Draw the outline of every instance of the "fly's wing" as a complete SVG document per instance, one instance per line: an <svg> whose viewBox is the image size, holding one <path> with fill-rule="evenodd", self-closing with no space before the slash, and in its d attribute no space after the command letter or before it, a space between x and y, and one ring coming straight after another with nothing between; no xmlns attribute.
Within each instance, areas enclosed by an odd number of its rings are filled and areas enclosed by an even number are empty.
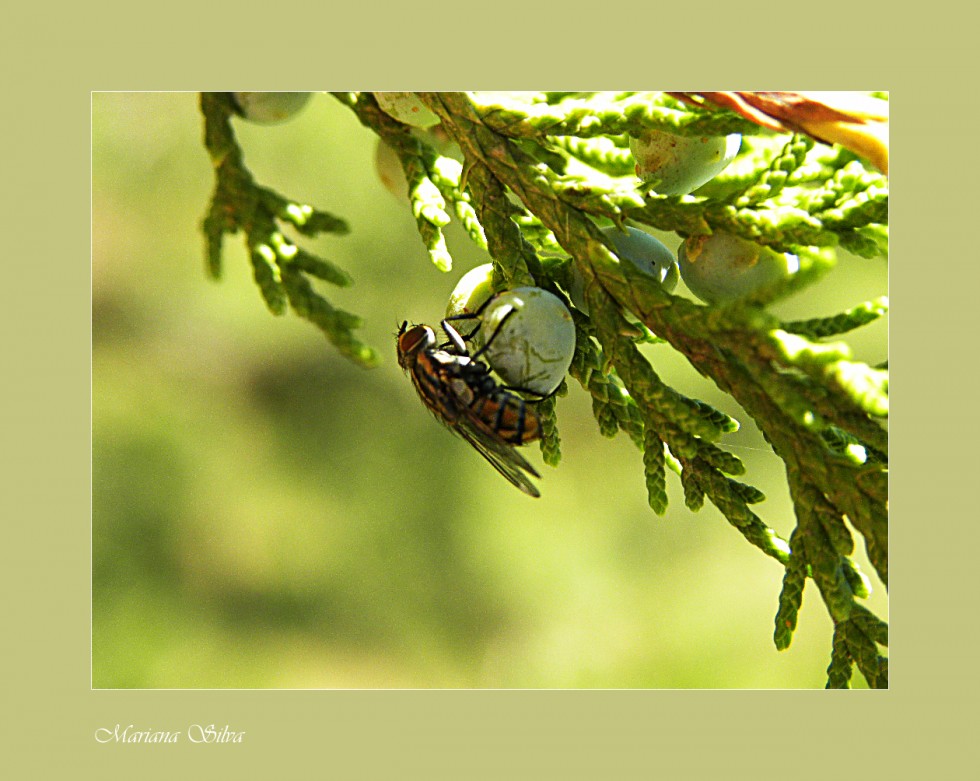
<svg viewBox="0 0 980 781"><path fill-rule="evenodd" d="M503 476L511 483L525 493L533 497L540 497L540 492L524 473L527 472L536 477L540 477L534 467L521 456L512 445L508 444L495 435L465 409L452 429L458 433L468 442Z"/></svg>

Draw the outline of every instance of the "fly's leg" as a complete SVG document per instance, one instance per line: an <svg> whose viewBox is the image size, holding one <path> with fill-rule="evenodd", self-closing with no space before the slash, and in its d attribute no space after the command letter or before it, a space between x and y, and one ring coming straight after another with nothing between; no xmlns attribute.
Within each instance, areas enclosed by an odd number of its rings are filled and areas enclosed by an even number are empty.
<svg viewBox="0 0 980 781"><path fill-rule="evenodd" d="M496 337L498 336L508 319L517 312L517 309L511 306L509 311L505 314L498 324L496 328L481 348L471 356L474 360L478 359L490 346ZM475 334L475 330L471 335Z"/></svg>
<svg viewBox="0 0 980 781"><path fill-rule="evenodd" d="M493 332L481 348L471 355L464 344L470 342L483 325L479 325L464 337L449 322L454 321L478 318L482 310L486 305L485 303L476 313L450 316L443 320L441 326L451 341L442 346L444 347L455 346L460 353L469 355L473 360L477 360L484 354L501 331L508 319L518 311L513 306L502 318Z"/></svg>
<svg viewBox="0 0 980 781"><path fill-rule="evenodd" d="M481 305L481 309L474 313L467 313L449 316L440 322L444 332L449 337L449 341L439 346L443 349L454 347L461 354L469 355L469 351L466 344L471 342L482 327L482 323L478 323L476 327L466 335L464 335L449 323L453 322L478 319L483 308Z"/></svg>
<svg viewBox="0 0 980 781"><path fill-rule="evenodd" d="M529 403L536 404L554 396L557 392L558 388L551 392L543 396L539 392L519 386L501 385L500 388L513 393L519 393L524 397L531 396L535 398L524 398Z"/></svg>
<svg viewBox="0 0 980 781"><path fill-rule="evenodd" d="M472 338L473 334L463 337L456 328L449 324L449 319L458 319L458 315L456 318L447 318L441 322L441 326L449 341L440 346L441 349L455 348L455 353L459 355L468 356L469 352L465 342Z"/></svg>
<svg viewBox="0 0 980 781"><path fill-rule="evenodd" d="M450 342L445 343L442 347L446 348L452 345L459 347L453 337L446 329L446 324L451 321L478 320L487 306L497 298L499 294L495 294L482 303L477 310L471 313L466 313L449 316L442 321L443 329L450 338ZM482 326L482 321L466 336L462 336L456 330L456 334L462 337L463 342L471 342ZM475 358L486 350L489 344L499 331L503 324L502 320L495 332L483 347L475 354L469 357ZM517 310L512 309L505 315L504 320ZM470 354L466 350L464 354Z"/></svg>

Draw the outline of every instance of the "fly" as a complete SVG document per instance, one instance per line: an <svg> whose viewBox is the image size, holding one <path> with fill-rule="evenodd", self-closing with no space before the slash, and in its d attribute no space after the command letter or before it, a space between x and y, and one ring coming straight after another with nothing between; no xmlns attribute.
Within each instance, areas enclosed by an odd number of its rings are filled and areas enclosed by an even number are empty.
<svg viewBox="0 0 980 781"><path fill-rule="evenodd" d="M506 479L529 496L538 497L540 492L527 476L541 477L536 470L516 451L515 447L539 439L541 434L539 417L534 409L523 399L498 385L486 364L470 356L463 338L448 322L443 321L442 327L450 341L440 347L433 327L403 323L397 335L397 352L399 365L407 371L423 403L443 424L466 440Z"/></svg>

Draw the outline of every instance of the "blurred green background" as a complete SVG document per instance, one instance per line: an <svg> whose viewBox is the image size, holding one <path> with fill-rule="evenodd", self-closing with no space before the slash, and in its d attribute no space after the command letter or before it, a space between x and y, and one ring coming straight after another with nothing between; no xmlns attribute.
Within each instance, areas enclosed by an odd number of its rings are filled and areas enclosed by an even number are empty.
<svg viewBox="0 0 980 781"><path fill-rule="evenodd" d="M599 436L587 395L575 384L558 405L563 461L557 470L542 465L537 447L525 449L543 475L537 501L513 489L467 445L436 424L395 362L394 333L402 319L434 323L461 273L488 260L454 224L447 233L457 268L443 275L429 263L409 208L382 187L374 168L375 137L340 103L321 93L290 123L267 127L234 122L248 165L259 182L346 218L351 235L299 241L355 276L351 289L322 289L331 302L365 317L362 338L382 351L383 365L368 371L341 359L314 327L292 315L276 319L264 307L238 236L225 241L225 276L218 284L205 277L200 225L213 185L195 93L98 93L93 95L93 685L97 688L286 688L823 687L830 648L830 620L811 583L792 648L777 653L771 639L782 569L743 539L710 504L696 515L685 508L679 481L668 472L671 510L660 518L647 507L640 452L622 435L610 441ZM748 466L747 479L770 497L756 511L784 537L794 524L781 464L737 407L663 345L643 348L666 381L739 417L744 428L725 439ZM806 295L780 306L789 317L821 316L886 292L887 264L844 256L832 274ZM850 337L858 359L885 360L887 328L880 322ZM887 618L884 593L878 581L869 606ZM678 237L657 233L673 250Z"/></svg>

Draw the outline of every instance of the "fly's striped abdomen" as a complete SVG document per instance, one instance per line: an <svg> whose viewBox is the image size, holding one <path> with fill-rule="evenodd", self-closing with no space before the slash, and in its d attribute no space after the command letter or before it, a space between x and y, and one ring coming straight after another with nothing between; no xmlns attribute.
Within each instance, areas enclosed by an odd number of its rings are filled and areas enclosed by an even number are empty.
<svg viewBox="0 0 980 781"><path fill-rule="evenodd" d="M495 395L477 396L470 406L476 416L505 441L512 444L521 445L538 439L541 435L539 421L536 413L531 410L523 399L499 388Z"/></svg>

